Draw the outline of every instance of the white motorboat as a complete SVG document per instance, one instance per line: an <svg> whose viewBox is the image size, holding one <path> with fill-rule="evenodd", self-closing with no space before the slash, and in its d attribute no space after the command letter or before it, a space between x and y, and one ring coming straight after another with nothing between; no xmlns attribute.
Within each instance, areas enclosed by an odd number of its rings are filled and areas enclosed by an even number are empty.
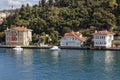
<svg viewBox="0 0 120 80"><path fill-rule="evenodd" d="M12 49L15 51L23 51L23 47L22 49L21 46L16 46L16 47Z"/></svg>
<svg viewBox="0 0 120 80"><path fill-rule="evenodd" d="M49 49L51 50L59 50L61 49L57 46L53 46L53 47Z"/></svg>

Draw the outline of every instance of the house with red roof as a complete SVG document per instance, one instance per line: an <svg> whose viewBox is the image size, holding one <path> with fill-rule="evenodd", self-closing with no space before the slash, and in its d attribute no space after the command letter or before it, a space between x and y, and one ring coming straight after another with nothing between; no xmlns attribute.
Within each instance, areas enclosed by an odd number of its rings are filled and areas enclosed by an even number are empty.
<svg viewBox="0 0 120 80"><path fill-rule="evenodd" d="M66 34L65 32L64 37L61 38L60 42L60 46L63 47L82 47L83 46L85 41L86 41L86 37L83 37L81 33L72 31L73 32L67 33Z"/></svg>
<svg viewBox="0 0 120 80"><path fill-rule="evenodd" d="M114 33L106 30L102 30L104 31L95 31L95 33L93 33L93 34L94 47L99 47L108 48L112 47L112 42L114 39Z"/></svg>
<svg viewBox="0 0 120 80"><path fill-rule="evenodd" d="M27 27L21 26L23 27L17 26L14 27L10 29L7 28L5 31L6 37L6 45L17 45L28 46L30 41L32 41L32 30L30 29L25 28Z"/></svg>

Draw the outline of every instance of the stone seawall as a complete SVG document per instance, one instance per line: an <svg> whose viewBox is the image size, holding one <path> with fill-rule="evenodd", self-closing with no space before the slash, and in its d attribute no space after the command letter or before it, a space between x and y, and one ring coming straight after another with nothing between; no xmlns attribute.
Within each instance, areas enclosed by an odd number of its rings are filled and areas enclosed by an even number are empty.
<svg viewBox="0 0 120 80"><path fill-rule="evenodd" d="M120 48L88 48L74 47L63 47L59 46L60 49L70 49L83 50L115 50L120 51ZM29 46L21 46L22 48L33 49L49 49L53 46L39 46L31 45ZM16 46L6 45L0 45L0 48L14 48Z"/></svg>

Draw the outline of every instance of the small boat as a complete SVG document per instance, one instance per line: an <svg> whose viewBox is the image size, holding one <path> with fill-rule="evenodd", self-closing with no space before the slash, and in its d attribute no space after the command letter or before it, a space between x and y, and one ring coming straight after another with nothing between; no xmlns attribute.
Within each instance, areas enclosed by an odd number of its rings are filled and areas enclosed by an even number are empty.
<svg viewBox="0 0 120 80"><path fill-rule="evenodd" d="M23 47L22 49L21 46L16 46L16 47L12 49L15 51L23 51Z"/></svg>
<svg viewBox="0 0 120 80"><path fill-rule="evenodd" d="M59 50L61 49L57 46L53 46L53 47L49 49L51 50Z"/></svg>

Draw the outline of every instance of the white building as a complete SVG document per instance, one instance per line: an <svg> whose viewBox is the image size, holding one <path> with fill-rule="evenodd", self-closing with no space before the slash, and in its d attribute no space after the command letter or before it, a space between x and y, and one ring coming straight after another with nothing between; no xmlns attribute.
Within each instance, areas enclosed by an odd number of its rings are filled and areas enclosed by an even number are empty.
<svg viewBox="0 0 120 80"><path fill-rule="evenodd" d="M0 18L6 18L7 17L6 13L0 12Z"/></svg>
<svg viewBox="0 0 120 80"><path fill-rule="evenodd" d="M95 47L103 47L108 48L112 47L112 42L114 39L114 33L106 30L102 31L97 31L99 32L95 31L95 33L93 33L94 48Z"/></svg>
<svg viewBox="0 0 120 80"><path fill-rule="evenodd" d="M69 33L65 33L64 36L65 37L62 37L61 41L60 39L60 46L67 47L82 47L84 43L86 40L86 38L82 36L83 35L78 32L73 32L73 31Z"/></svg>
<svg viewBox="0 0 120 80"><path fill-rule="evenodd" d="M30 41L32 41L32 30L30 29L25 28L27 27L13 27L15 28L8 29L8 27L5 31L6 35L6 45L21 45L28 46Z"/></svg>

